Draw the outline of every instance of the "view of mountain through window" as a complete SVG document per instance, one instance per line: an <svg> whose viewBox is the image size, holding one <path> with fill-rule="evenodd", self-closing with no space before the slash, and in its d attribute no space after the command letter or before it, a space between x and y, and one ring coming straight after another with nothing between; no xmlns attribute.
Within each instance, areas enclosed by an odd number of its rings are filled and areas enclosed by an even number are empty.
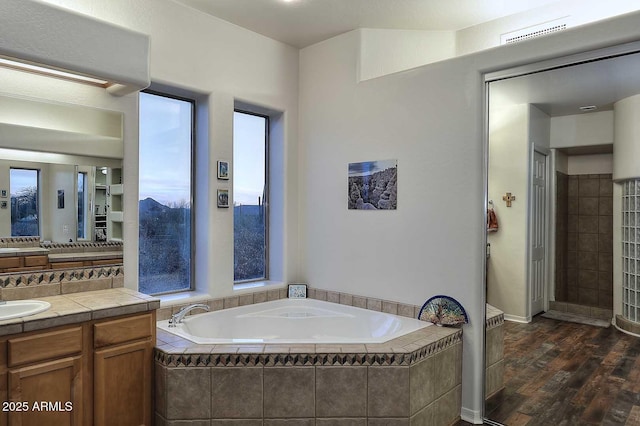
<svg viewBox="0 0 640 426"><path fill-rule="evenodd" d="M268 219L267 154L268 117L236 111L234 115L233 170L234 220L234 282L252 281L268 279L267 230Z"/></svg>
<svg viewBox="0 0 640 426"><path fill-rule="evenodd" d="M194 105L192 101L157 94L142 92L140 96L139 163L139 291L149 294L157 294L191 289L191 241L192 211L191 206L192 152L194 121Z"/></svg>

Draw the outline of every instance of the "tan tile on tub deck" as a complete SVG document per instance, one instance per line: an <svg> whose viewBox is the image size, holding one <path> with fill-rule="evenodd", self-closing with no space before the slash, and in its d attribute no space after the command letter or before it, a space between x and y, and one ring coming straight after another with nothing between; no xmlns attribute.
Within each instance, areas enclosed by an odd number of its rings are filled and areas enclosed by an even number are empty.
<svg viewBox="0 0 640 426"><path fill-rule="evenodd" d="M250 305L254 303L254 297L253 293L248 293L250 294L243 294L238 297L238 306L241 306Z"/></svg>
<svg viewBox="0 0 640 426"><path fill-rule="evenodd" d="M210 308L210 311L218 311L224 309L224 300L222 299L213 299L207 302L207 303Z"/></svg>
<svg viewBox="0 0 640 426"><path fill-rule="evenodd" d="M382 312L397 315L398 313L398 304L393 302L383 301L382 304Z"/></svg>
<svg viewBox="0 0 640 426"><path fill-rule="evenodd" d="M265 291L260 291L262 292L257 292L253 294L253 302L254 304L258 303L262 303L267 301L267 292Z"/></svg>
<svg viewBox="0 0 640 426"><path fill-rule="evenodd" d="M375 311L381 311L382 309L382 301L378 299L369 298L368 300L367 298L367 309Z"/></svg>
<svg viewBox="0 0 640 426"><path fill-rule="evenodd" d="M312 367L264 367L264 418L307 418L314 417L315 413L315 369Z"/></svg>
<svg viewBox="0 0 640 426"><path fill-rule="evenodd" d="M260 419L215 419L211 421L210 426L263 426L263 421ZM181 425L178 426L190 426L190 424ZM209 422L205 425L209 426Z"/></svg>
<svg viewBox="0 0 640 426"><path fill-rule="evenodd" d="M435 384L433 379L434 375L434 369L439 367L434 364L434 356L425 359L411 366L410 367L410 414L414 415L435 400Z"/></svg>
<svg viewBox="0 0 640 426"><path fill-rule="evenodd" d="M338 292L328 291L327 294L327 301L333 303L339 303L340 301L340 293Z"/></svg>
<svg viewBox="0 0 640 426"><path fill-rule="evenodd" d="M339 303L343 305L345 305L352 306L353 302L353 296L349 294L341 293L340 292L339 299Z"/></svg>
<svg viewBox="0 0 640 426"><path fill-rule="evenodd" d="M327 292L324 290L320 290L316 289L315 294L315 299L323 301L326 301L327 299Z"/></svg>
<svg viewBox="0 0 640 426"><path fill-rule="evenodd" d="M353 296L353 301L352 306L364 309L368 308L367 307L367 298L365 297L357 296Z"/></svg>
<svg viewBox="0 0 640 426"><path fill-rule="evenodd" d="M239 297L237 296L233 296L235 297L230 297L224 298L224 309L226 309L236 307L239 305Z"/></svg>
<svg viewBox="0 0 640 426"><path fill-rule="evenodd" d="M267 293L267 300L270 301L277 300L280 298L279 291L278 289L273 289L275 290L268 290Z"/></svg>

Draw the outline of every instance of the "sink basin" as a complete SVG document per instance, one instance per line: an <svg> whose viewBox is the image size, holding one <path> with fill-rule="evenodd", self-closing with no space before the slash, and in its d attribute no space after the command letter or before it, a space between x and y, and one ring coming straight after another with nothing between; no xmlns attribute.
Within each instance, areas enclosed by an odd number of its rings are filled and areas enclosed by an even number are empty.
<svg viewBox="0 0 640 426"><path fill-rule="evenodd" d="M0 320L4 320L28 316L36 314L45 311L51 307L50 303L44 301L34 300L16 300L14 301L7 301L6 303L0 304Z"/></svg>

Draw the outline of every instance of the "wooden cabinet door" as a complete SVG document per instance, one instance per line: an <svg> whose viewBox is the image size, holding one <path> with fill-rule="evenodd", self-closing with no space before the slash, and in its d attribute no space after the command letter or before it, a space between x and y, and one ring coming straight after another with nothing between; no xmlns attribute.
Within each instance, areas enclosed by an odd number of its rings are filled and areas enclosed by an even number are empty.
<svg viewBox="0 0 640 426"><path fill-rule="evenodd" d="M152 397L151 380L153 347L150 339L133 343L102 348L94 352L94 426L135 426L151 424L151 401Z"/></svg>
<svg viewBox="0 0 640 426"><path fill-rule="evenodd" d="M13 426L53 426L82 425L82 356L75 356L37 364L25 367L9 369L8 375L9 395L9 401L14 403L9 412L9 424Z"/></svg>

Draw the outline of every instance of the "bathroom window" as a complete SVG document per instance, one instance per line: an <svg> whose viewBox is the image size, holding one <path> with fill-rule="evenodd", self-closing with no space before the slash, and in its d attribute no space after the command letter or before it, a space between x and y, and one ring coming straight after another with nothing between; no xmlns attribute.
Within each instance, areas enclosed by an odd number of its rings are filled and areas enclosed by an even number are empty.
<svg viewBox="0 0 640 426"><path fill-rule="evenodd" d="M232 166L234 223L234 283L241 283L268 279L268 193L268 149L269 117L237 110L234 112L233 131L233 162Z"/></svg>
<svg viewBox="0 0 640 426"><path fill-rule="evenodd" d="M149 294L159 294L189 290L193 289L192 241L193 207L192 203L193 171L193 155L195 120L195 101L155 92L146 91L140 93L139 114L140 118L139 131L139 291Z"/></svg>
<svg viewBox="0 0 640 426"><path fill-rule="evenodd" d="M622 272L623 278L623 316L630 321L640 322L640 179L626 181L622 184L623 192L622 220L623 268Z"/></svg>
<svg viewBox="0 0 640 426"><path fill-rule="evenodd" d="M77 172L77 198L78 204L77 239L79 240L87 238L88 210L87 183L87 173L83 172Z"/></svg>
<svg viewBox="0 0 640 426"><path fill-rule="evenodd" d="M39 179L39 171L31 169L10 168L10 191L11 225L11 236L39 236L39 189L38 185ZM1 203L7 203L3 199Z"/></svg>

